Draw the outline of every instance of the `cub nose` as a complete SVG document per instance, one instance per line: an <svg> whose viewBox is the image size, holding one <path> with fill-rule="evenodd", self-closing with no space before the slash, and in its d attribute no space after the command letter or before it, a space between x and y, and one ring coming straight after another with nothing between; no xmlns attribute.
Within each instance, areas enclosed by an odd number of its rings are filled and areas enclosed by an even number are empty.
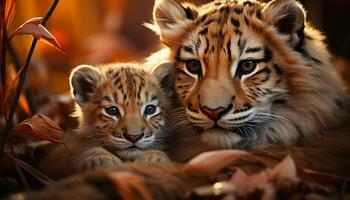
<svg viewBox="0 0 350 200"><path fill-rule="evenodd" d="M215 121L219 120L221 117L222 116L224 115L232 109L232 104L228 105L230 106L224 107L210 108L206 106L201 107L201 110L211 119Z"/></svg>
<svg viewBox="0 0 350 200"><path fill-rule="evenodd" d="M124 138L131 142L135 143L141 139L144 135L144 134L142 131L141 133L135 134L131 134L125 133L123 134Z"/></svg>

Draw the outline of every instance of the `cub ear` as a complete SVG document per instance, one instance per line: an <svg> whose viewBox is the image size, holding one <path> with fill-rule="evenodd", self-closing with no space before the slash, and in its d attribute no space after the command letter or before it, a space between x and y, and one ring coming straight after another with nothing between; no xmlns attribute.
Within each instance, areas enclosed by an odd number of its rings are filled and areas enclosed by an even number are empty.
<svg viewBox="0 0 350 200"><path fill-rule="evenodd" d="M292 46L296 44L300 38L298 36L299 31L303 31L304 27L305 19L306 14L304 9L299 3L294 0L274 0L269 2L262 11L262 14L265 20L268 23L276 27L280 33L290 35L291 37L290 44L291 42Z"/></svg>
<svg viewBox="0 0 350 200"><path fill-rule="evenodd" d="M155 0L155 3L153 11L153 15L154 25L150 24L144 24L149 28L159 34L162 42L168 46L173 46L179 38L194 21L198 14L197 13L194 5L188 4L182 4L176 0Z"/></svg>
<svg viewBox="0 0 350 200"><path fill-rule="evenodd" d="M90 95L94 90L96 86L98 81L101 79L101 75L93 66L87 65L80 65L73 69L70 76L70 85L72 94L75 101L81 106L89 100Z"/></svg>
<svg viewBox="0 0 350 200"><path fill-rule="evenodd" d="M173 84L174 72L174 67L172 63L164 63L162 64L161 64L154 69L153 69L152 73L156 78L162 89L167 89L171 88Z"/></svg>

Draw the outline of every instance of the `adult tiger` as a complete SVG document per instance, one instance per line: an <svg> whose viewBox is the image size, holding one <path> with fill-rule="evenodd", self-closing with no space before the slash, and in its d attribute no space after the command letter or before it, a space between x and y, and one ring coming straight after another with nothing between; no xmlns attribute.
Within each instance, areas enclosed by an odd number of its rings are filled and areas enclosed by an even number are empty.
<svg viewBox="0 0 350 200"><path fill-rule="evenodd" d="M157 0L154 9L154 24L147 26L159 34L161 40L169 49L169 58L174 65L173 89L180 104L169 117L175 131L171 136L172 156L175 160L184 161L201 152L209 150L233 148L257 150L258 158L246 158L245 165L251 162L253 167L258 163L266 165L274 163L289 152L302 165L315 169L342 174L349 174L350 159L348 143L350 138L348 128L343 126L348 118L348 96L330 61L330 55L324 42L324 37L307 23L304 8L295 0L275 0L266 4L255 1L215 1L198 7L173 0Z"/></svg>

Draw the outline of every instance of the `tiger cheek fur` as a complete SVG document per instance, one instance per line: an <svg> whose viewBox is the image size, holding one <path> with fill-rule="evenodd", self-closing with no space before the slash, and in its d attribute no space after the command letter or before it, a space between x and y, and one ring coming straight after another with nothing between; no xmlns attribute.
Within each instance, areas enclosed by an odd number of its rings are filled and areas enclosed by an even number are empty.
<svg viewBox="0 0 350 200"><path fill-rule="evenodd" d="M153 13L155 24L148 26L159 34L162 41L170 50L169 56L174 64L175 71L174 88L181 105L174 112L175 131L185 126L184 130L176 132L171 140L183 156L190 148L186 145L192 146L193 151L199 152L212 149L232 148L255 149L277 144L293 145L303 138L313 137L322 130L340 123L339 119L346 115L336 104L342 101L341 105L345 105L348 97L337 75L335 75L330 64L329 54L323 41L324 37L307 23L305 11L299 3L293 0L274 0L267 4L256 1L216 1L197 7L193 5L172 0L158 0L155 5Z"/></svg>

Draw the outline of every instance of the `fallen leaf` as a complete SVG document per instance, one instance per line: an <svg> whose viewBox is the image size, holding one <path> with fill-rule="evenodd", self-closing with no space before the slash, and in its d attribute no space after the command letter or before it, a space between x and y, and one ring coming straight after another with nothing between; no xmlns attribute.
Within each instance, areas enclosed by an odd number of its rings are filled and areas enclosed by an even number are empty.
<svg viewBox="0 0 350 200"><path fill-rule="evenodd" d="M116 190L122 198L120 199L126 199L135 200L139 199L150 200L152 199L152 196L150 192L147 188L147 184L146 186L143 182L143 178L130 172L116 172L118 173L113 173L109 175L115 185L116 189Z"/></svg>
<svg viewBox="0 0 350 200"><path fill-rule="evenodd" d="M295 163L291 157L289 156L287 156L271 170L270 175L273 178L285 178L296 179L297 177L297 169Z"/></svg>
<svg viewBox="0 0 350 200"><path fill-rule="evenodd" d="M226 167L230 164L235 160L243 156L247 155L249 154L245 151L237 150L220 150L216 151L211 151L203 153L190 160L183 168L184 171L187 172L193 173L202 174L203 176L212 177L218 173L221 170Z"/></svg>
<svg viewBox="0 0 350 200"><path fill-rule="evenodd" d="M32 175L38 180L44 184L46 185L50 185L54 183L54 181L50 179L50 178L40 171L36 169L30 165L23 161L19 159L18 159L10 154L6 153L5 155L6 155L12 159L15 163L15 165L20 167L28 172Z"/></svg>
<svg viewBox="0 0 350 200"><path fill-rule="evenodd" d="M233 184L239 184L243 182L247 179L248 175L242 170L241 169L237 169L231 178L230 181Z"/></svg>
<svg viewBox="0 0 350 200"><path fill-rule="evenodd" d="M59 139L62 132L63 132L61 128L52 120L44 115L40 114L37 114L32 117L25 120L19 124L15 127L14 127L13 131L19 133L25 133L35 138L57 143L64 143Z"/></svg>
<svg viewBox="0 0 350 200"><path fill-rule="evenodd" d="M347 179L334 174L331 174L323 173L311 170L310 169L298 168L297 172L299 177L305 181L308 181L325 185L336 185L341 186L346 180Z"/></svg>
<svg viewBox="0 0 350 200"><path fill-rule="evenodd" d="M10 41L14 36L19 35L31 35L38 39L40 41L46 44L55 48L59 51L63 53L64 53L60 45L56 39L45 27L40 24L42 20L42 17L37 17L30 19L23 24L17 28L10 38Z"/></svg>

